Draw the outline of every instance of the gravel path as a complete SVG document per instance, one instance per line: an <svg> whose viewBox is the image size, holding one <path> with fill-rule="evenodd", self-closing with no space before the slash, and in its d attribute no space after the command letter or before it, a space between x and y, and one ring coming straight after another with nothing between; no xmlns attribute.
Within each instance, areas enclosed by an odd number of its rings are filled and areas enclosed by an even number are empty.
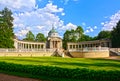
<svg viewBox="0 0 120 81"><path fill-rule="evenodd" d="M120 60L120 56L111 56L113 57L109 57L106 59L118 60Z"/></svg>
<svg viewBox="0 0 120 81"><path fill-rule="evenodd" d="M43 81L41 80L34 79L28 78L24 78L16 76L4 74L0 73L0 81Z"/></svg>

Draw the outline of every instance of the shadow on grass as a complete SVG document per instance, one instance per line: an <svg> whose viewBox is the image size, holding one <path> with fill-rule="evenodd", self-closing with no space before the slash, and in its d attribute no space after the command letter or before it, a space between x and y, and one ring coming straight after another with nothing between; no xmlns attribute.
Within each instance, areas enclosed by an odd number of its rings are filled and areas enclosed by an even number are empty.
<svg viewBox="0 0 120 81"><path fill-rule="evenodd" d="M60 62L60 59L61 58L48 58L48 60L45 56L45 58L37 58L36 60L36 57L31 58L33 59L29 58L24 58L26 59L22 58L24 59L20 58L17 58L13 59L15 58L5 59L4 60L8 61L8 62L12 60L13 61L17 62L21 62L21 65L23 63L24 65L24 62L27 62L27 64L32 65L32 64L35 65L47 65L52 66L63 67L64 68L65 67L74 68L78 67L77 68L81 67L79 68L83 67L88 68L92 66L98 68L102 68L100 67L106 68L110 67L119 69L120 67L120 61L118 60L104 59L99 58L95 59L97 58L90 59L86 59L84 63L83 59L82 61L79 59L77 59L77 62L72 59L70 59L74 61L72 62L62 61L62 57ZM58 59L59 59L59 60L55 60Z"/></svg>

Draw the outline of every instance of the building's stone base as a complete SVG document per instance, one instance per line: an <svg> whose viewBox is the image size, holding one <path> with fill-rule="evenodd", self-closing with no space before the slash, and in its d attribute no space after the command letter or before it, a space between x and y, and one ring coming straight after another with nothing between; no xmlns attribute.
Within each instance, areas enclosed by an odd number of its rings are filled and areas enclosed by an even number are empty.
<svg viewBox="0 0 120 81"><path fill-rule="evenodd" d="M109 51L97 51L91 52L93 51L89 52L70 52L71 55L75 58L98 58L109 57Z"/></svg>
<svg viewBox="0 0 120 81"><path fill-rule="evenodd" d="M40 57L45 56L49 57L52 56L53 52L0 52L0 56L3 57L4 56L5 57L9 56L16 57ZM73 58L98 58L109 57L109 51L97 51L91 52L93 51L89 52L91 51L87 52L70 52L70 53Z"/></svg>
<svg viewBox="0 0 120 81"><path fill-rule="evenodd" d="M50 52L0 52L0 56L11 56L15 57L13 56L18 57L37 57L46 56L50 56L54 53Z"/></svg>

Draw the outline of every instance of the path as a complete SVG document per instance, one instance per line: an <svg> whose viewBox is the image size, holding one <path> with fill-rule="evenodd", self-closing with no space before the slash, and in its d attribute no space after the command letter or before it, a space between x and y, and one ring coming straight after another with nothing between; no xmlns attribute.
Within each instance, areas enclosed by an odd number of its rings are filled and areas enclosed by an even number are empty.
<svg viewBox="0 0 120 81"><path fill-rule="evenodd" d="M4 74L0 73L0 81L41 81L43 80L39 80L30 78L24 78L16 76Z"/></svg>

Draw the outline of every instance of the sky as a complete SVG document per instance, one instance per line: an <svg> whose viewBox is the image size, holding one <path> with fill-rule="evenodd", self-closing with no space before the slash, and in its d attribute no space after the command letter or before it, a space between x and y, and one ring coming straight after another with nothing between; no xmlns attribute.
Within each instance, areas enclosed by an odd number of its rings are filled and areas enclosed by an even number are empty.
<svg viewBox="0 0 120 81"><path fill-rule="evenodd" d="M46 37L48 34L48 33L52 28L53 25L58 32L61 38L62 37L63 37L64 32L67 30L75 29L78 27L76 26L81 26L84 30L84 34L88 35L93 37L98 35L99 32L103 30L107 30L111 31L116 25L116 24L120 19L120 0L0 0L0 10L4 9L4 7L8 7L13 13L14 21L13 20L14 27L13 25L15 35L20 39L25 38L25 35L29 32L27 31L32 31L35 35L39 33L43 33Z"/></svg>

